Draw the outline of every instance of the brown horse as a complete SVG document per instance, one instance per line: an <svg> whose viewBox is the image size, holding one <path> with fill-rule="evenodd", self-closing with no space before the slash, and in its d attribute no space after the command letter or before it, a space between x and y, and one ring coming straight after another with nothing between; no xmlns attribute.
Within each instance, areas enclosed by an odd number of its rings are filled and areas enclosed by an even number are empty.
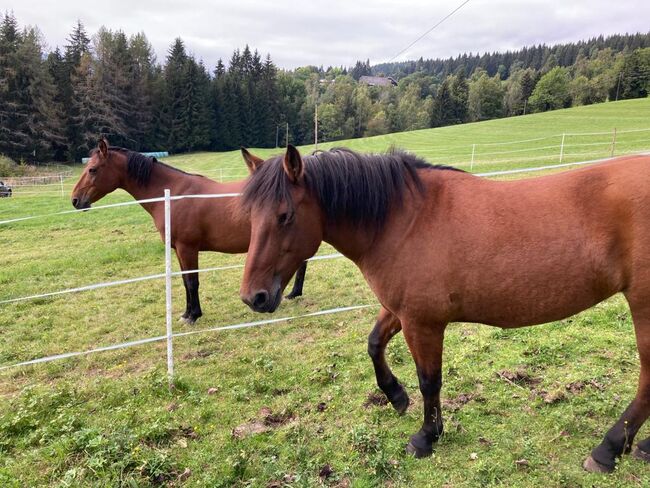
<svg viewBox="0 0 650 488"><path fill-rule="evenodd" d="M431 166L407 153L366 156L340 149L303 158L291 145L284 156L267 161L250 178L244 191L244 208L251 212L251 240L240 292L242 299L256 311L273 312L279 304L281 291L301 262L313 254L324 239L357 264L384 309L371 339L380 349L401 326L416 366L424 407L423 427L411 437L406 450L419 457L429 455L443 428L440 405L441 369L444 330L450 321L477 322L509 329L559 320L586 309L616 293L623 292L632 311L641 366L637 396L583 464L588 471L610 472L618 456L630 450L636 433L650 413L650 156L634 156L549 176L504 182L486 180L451 168ZM650 438L635 447L635 456L650 461ZM389 396L403 390L385 370Z"/></svg>
<svg viewBox="0 0 650 488"><path fill-rule="evenodd" d="M164 189L170 189L172 195L237 193L241 192L244 182L240 181L221 184L200 175L189 174L138 153L121 148L109 147L106 140L102 139L87 164L72 192L72 205L78 209L89 208L91 204L119 188L124 189L137 200L162 197ZM243 253L247 251L250 237L250 224L246 215L240 211L239 198L214 198L210 199L186 199L174 201L171 208L171 242L183 271L199 269L199 251L216 251L226 253ZM183 280L186 292L186 309L180 319L192 325L202 314L198 293L199 285L198 273L183 274ZM164 204L159 202L141 204L152 217L155 225L164 241ZM305 262L297 272L293 290L287 298L301 296L306 268ZM244 158L251 172L262 161L243 150Z"/></svg>

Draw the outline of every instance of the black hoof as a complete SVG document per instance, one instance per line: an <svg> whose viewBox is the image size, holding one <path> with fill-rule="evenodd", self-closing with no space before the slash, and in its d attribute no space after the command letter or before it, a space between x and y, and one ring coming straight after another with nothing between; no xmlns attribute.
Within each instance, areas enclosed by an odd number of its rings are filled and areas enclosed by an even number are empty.
<svg viewBox="0 0 650 488"><path fill-rule="evenodd" d="M414 457L419 459L431 456L433 451L432 447L427 448L423 449L416 446L410 441L406 447L406 452L409 454L414 455Z"/></svg>
<svg viewBox="0 0 650 488"><path fill-rule="evenodd" d="M641 460L647 463L650 463L650 453L647 452L642 450L639 446L636 446L633 450L631 454L635 459Z"/></svg>
<svg viewBox="0 0 650 488"><path fill-rule="evenodd" d="M405 413L410 403L409 397L404 388L400 386L400 391L389 400L391 404L397 413L401 415Z"/></svg>
<svg viewBox="0 0 650 488"><path fill-rule="evenodd" d="M406 452L413 455L417 458L422 458L430 456L433 452L432 443L428 443L424 437L419 432L411 437L409 442L406 447Z"/></svg>
<svg viewBox="0 0 650 488"><path fill-rule="evenodd" d="M609 466L602 464L597 461L590 455L583 463L583 469L591 473L609 473L614 472L615 466Z"/></svg>
<svg viewBox="0 0 650 488"><path fill-rule="evenodd" d="M285 299L291 300L296 298L300 296L302 296L302 292L292 292L285 296Z"/></svg>

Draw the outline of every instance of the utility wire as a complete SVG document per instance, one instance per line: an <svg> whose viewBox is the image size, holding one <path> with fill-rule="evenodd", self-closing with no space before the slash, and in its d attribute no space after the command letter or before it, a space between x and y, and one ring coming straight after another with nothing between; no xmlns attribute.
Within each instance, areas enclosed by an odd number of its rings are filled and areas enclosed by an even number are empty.
<svg viewBox="0 0 650 488"><path fill-rule="evenodd" d="M431 32L454 14L471 0L466 0L432 27L399 52L387 61L387 64L391 62L399 56L409 49L419 41L429 34Z"/></svg>

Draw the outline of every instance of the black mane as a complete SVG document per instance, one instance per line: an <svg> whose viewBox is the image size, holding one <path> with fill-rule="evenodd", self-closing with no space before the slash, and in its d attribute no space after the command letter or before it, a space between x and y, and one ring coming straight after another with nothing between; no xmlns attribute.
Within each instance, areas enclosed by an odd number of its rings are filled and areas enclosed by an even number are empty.
<svg viewBox="0 0 650 488"><path fill-rule="evenodd" d="M402 151L392 150L385 154L360 154L348 149L338 148L327 151L320 151L303 158L305 183L309 192L315 196L329 221L337 221L343 219L353 224L379 229L385 222L392 205L400 206L406 191L416 191L422 193L424 188L417 170L460 170L446 166L433 166L412 154ZM243 192L243 204L249 211L253 204L269 204L285 200L292 209L290 189L291 184L283 169L283 156L272 159L263 164L250 178Z"/></svg>
<svg viewBox="0 0 650 488"><path fill-rule="evenodd" d="M147 186L150 181L152 171L155 165L160 165L186 175L191 174L176 168L168 165L157 160L155 157L147 156L139 152L120 147L110 146L109 151L119 152L123 154L127 157L127 173L128 177L136 181L138 186ZM99 149L93 149L90 154L94 155Z"/></svg>

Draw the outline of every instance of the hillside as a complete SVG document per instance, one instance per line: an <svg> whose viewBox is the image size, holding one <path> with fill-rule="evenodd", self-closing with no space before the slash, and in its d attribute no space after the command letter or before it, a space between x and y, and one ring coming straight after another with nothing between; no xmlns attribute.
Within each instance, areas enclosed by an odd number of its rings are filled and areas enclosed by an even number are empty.
<svg viewBox="0 0 650 488"><path fill-rule="evenodd" d="M383 152L394 146L416 153L432 163L453 165L470 171L472 145L476 143L474 172L481 172L558 163L562 134L598 133L594 135L566 135L563 162L579 161L608 157L611 153L613 129L617 129L615 155L650 149L650 99L646 98L597 104L522 116L422 130L397 133L359 139L353 139L319 144L319 148L344 147L367 152ZM221 153L198 153L173 156L166 161L172 164L211 176L232 179L247 176L238 150ZM278 153L282 149L253 149L258 154L265 157ZM315 145L300 146L304 153L313 152ZM649 130L637 132L624 132L639 129Z"/></svg>

